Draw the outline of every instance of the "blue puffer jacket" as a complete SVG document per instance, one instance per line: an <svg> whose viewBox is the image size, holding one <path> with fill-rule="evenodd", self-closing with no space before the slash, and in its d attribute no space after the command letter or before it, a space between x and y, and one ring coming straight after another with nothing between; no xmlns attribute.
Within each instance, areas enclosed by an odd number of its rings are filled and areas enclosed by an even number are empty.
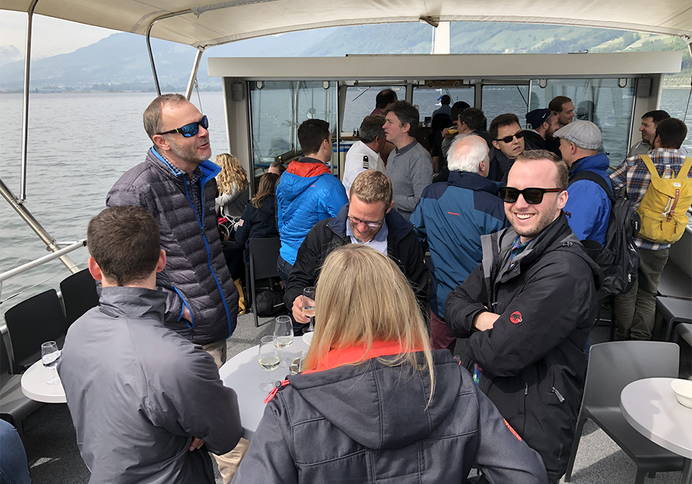
<svg viewBox="0 0 692 484"><path fill-rule="evenodd" d="M287 170L281 177L276 189L278 228L281 240L280 256L287 262L293 265L297 256L297 252L305 237L315 224L321 220L328 218L335 217L341 207L347 203L346 193L341 183L320 160L305 157L290 163Z"/></svg>
<svg viewBox="0 0 692 484"><path fill-rule="evenodd" d="M471 271L479 265L482 259L480 236L501 230L506 224L502 200L497 195L497 184L476 173L451 171L447 182L435 183L426 187L411 220L422 239L427 240L431 255L436 297L431 306L436 315L443 319L445 302L449 293L462 283Z"/></svg>
<svg viewBox="0 0 692 484"><path fill-rule="evenodd" d="M594 240L604 246L611 208L611 203L605 191L593 181L587 180L579 180L567 186L569 197L564 210L569 213L568 220L569 226L579 240ZM599 153L580 159L573 164L570 170L570 181L581 171L588 170L601 176L612 189L611 182L607 172L609 165L609 158L603 153Z"/></svg>

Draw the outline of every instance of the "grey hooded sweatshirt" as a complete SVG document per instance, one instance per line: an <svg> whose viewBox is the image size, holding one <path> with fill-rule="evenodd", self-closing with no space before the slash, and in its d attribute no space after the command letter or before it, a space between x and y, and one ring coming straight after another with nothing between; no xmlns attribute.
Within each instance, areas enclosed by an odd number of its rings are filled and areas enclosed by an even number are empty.
<svg viewBox="0 0 692 484"><path fill-rule="evenodd" d="M132 287L104 287L99 306L88 311L69 328L58 368L75 428L81 456L91 472L90 483L214 483L214 475L208 451L220 454L230 451L240 439L241 428L236 395L232 389L223 386L211 356L162 324L165 300L164 292ZM204 440L207 446L192 452L188 450L194 436Z"/></svg>
<svg viewBox="0 0 692 484"><path fill-rule="evenodd" d="M431 384L425 372L413 373L409 365L389 367L374 358L358 365L345 365L329 370L287 377L290 384L281 389L269 403L234 481L239 484L266 483L390 483L403 484L464 483L472 466L478 466L491 483L535 484L548 482L541 457L511 432L494 406L472 382L470 375L446 350L434 351L436 388L432 402L426 407Z"/></svg>

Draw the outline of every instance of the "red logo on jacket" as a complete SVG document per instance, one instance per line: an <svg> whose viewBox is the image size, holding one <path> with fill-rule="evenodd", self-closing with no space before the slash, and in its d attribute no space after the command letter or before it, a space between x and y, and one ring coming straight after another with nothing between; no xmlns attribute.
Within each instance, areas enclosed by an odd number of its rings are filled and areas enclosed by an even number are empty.
<svg viewBox="0 0 692 484"><path fill-rule="evenodd" d="M516 312L511 313L509 317L509 321L513 324L518 324L522 322L523 321L522 314L518 311L514 311Z"/></svg>

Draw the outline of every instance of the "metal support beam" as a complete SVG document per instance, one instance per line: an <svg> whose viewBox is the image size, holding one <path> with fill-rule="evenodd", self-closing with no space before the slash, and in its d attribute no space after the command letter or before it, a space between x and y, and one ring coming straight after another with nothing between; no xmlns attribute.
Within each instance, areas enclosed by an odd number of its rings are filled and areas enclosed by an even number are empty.
<svg viewBox="0 0 692 484"><path fill-rule="evenodd" d="M149 56L155 86L158 96L162 95L155 63L151 42L151 32L155 23L161 20L187 14L196 13L191 9L182 10L161 15L152 19L147 28L145 40L146 40L147 49Z"/></svg>
<svg viewBox="0 0 692 484"><path fill-rule="evenodd" d="M0 273L0 284L5 280L38 266L55 259L65 257L65 254L86 246L86 239L83 239L63 248L56 252L46 255L2 273Z"/></svg>
<svg viewBox="0 0 692 484"><path fill-rule="evenodd" d="M39 0L33 0L30 5L27 14L26 48L25 53L23 104L22 133L21 163L20 180L20 194L19 201L20 203L26 200L27 170L28 136L29 97L30 79L30 71L32 39L33 13Z"/></svg>
<svg viewBox="0 0 692 484"><path fill-rule="evenodd" d="M196 82L196 78L200 62L203 54L205 50L205 47L198 47L193 63L193 65L190 76L187 86L186 90L185 95L188 101L191 97L192 91Z"/></svg>
<svg viewBox="0 0 692 484"><path fill-rule="evenodd" d="M23 203L20 203L0 178L0 193L24 221L38 236L51 252L57 252L61 250L55 240L41 225L30 212ZM59 256L61 261L73 274L80 270L72 260L65 255Z"/></svg>

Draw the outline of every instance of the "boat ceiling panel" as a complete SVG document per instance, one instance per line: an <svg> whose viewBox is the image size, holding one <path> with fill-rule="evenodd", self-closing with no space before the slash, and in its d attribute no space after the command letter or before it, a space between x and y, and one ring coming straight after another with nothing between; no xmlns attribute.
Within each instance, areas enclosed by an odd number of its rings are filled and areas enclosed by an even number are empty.
<svg viewBox="0 0 692 484"><path fill-rule="evenodd" d="M496 21L558 24L609 28L667 34L692 36L692 0L583 0L559 3L554 0L495 0L491 1L451 0L341 0L333 2L322 0L232 0L220 2L197 0L169 0L165 1L125 0L39 0L35 13L52 17L134 33L145 34L150 22L159 16L184 11L188 13L156 22L151 36L195 46L211 46L248 38L299 30L346 25L398 22L417 22L422 17L428 17L436 21ZM1 4L3 9L27 11L32 0L3 0Z"/></svg>

